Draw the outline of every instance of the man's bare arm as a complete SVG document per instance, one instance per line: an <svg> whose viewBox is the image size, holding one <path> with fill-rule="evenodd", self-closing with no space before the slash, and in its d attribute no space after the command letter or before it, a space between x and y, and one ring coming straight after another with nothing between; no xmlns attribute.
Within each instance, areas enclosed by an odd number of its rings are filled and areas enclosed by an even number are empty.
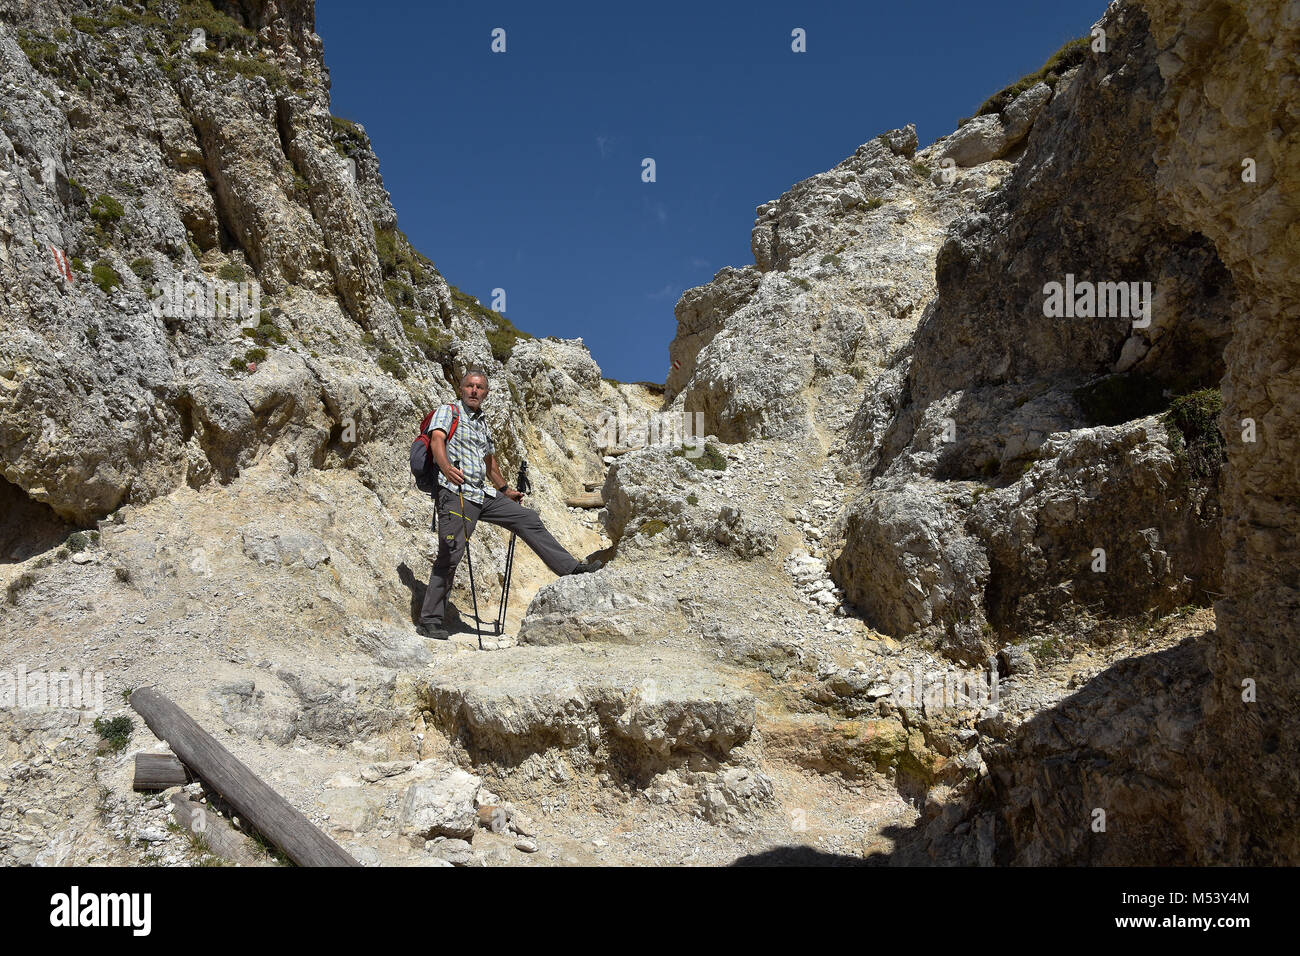
<svg viewBox="0 0 1300 956"><path fill-rule="evenodd" d="M446 449L446 434L439 429L433 431L430 435L430 449L436 464L449 481L458 486L464 483L465 479L463 471L451 465L448 459Z"/></svg>
<svg viewBox="0 0 1300 956"><path fill-rule="evenodd" d="M522 493L508 488L508 484L500 471L494 455L489 453L484 459L488 477L494 487L515 501L519 501L523 497Z"/></svg>

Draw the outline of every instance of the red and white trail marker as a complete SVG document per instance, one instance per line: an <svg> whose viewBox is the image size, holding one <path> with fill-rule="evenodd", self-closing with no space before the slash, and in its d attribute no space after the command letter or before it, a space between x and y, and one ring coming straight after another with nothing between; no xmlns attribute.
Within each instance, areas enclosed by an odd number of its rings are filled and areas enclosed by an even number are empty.
<svg viewBox="0 0 1300 956"><path fill-rule="evenodd" d="M51 245L50 247L56 267L61 276L69 283L73 282L73 276L68 263L67 258L63 251Z"/></svg>
<svg viewBox="0 0 1300 956"><path fill-rule="evenodd" d="M676 360L672 360L672 368L675 370L679 370L681 366L680 361Z"/></svg>

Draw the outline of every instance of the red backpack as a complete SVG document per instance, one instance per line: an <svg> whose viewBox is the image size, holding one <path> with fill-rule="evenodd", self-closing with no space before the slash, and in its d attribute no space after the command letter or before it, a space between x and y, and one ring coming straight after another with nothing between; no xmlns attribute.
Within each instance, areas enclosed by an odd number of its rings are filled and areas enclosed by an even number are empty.
<svg viewBox="0 0 1300 956"><path fill-rule="evenodd" d="M430 449L429 427L437 408L426 415L421 422L419 435L411 445L410 456L410 467L418 488L424 493L432 495L436 493L438 468ZM450 403L452 414L452 422L445 441L449 444L459 424L460 412L457 403Z"/></svg>

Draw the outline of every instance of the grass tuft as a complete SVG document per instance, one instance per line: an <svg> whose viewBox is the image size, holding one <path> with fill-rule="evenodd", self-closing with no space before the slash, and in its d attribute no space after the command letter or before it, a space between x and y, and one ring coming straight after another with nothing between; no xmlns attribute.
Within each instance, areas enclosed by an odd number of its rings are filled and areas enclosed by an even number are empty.
<svg viewBox="0 0 1300 956"><path fill-rule="evenodd" d="M1039 70L1025 76L987 99L975 115L999 113L1019 95L1041 82L1045 82L1053 88L1064 73L1085 61L1090 51L1091 37L1087 36L1072 40L1064 45L1051 56Z"/></svg>

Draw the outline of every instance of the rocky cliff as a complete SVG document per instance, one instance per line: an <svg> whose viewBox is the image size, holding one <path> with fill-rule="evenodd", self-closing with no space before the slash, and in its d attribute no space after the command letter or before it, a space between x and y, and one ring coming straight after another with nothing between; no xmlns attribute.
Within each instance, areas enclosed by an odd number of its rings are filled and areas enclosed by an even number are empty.
<svg viewBox="0 0 1300 956"><path fill-rule="evenodd" d="M1284 2L1116 1L1086 35L928 147L910 126L872 136L850 157L755 208L753 259L681 295L665 392L607 382L581 342L531 338L453 286L403 237L363 127L329 114L328 75L309 2L1 2L0 437L5 656L29 670L82 667L106 673L109 714L127 716L120 693L149 683L165 690L364 863L767 862L800 847L817 860L965 863L1292 863L1299 855L1286 808L1295 791L1296 473L1290 453L1297 411L1295 49L1300 23ZM520 556L506 635L424 642L410 624L428 573L430 507L411 488L404 448L421 414L473 365L492 373L489 415L507 467L527 456L539 488L534 503L570 550L609 558L601 573L554 580L529 553ZM12 862L197 862L164 828L166 806L129 793L131 753L163 746L137 724L115 751L82 710L7 711L0 791L0 854ZM505 537L486 527L475 536L480 605L494 609ZM603 506L599 514L563 505L586 486ZM641 435L610 437L610 415L622 410Z"/></svg>

